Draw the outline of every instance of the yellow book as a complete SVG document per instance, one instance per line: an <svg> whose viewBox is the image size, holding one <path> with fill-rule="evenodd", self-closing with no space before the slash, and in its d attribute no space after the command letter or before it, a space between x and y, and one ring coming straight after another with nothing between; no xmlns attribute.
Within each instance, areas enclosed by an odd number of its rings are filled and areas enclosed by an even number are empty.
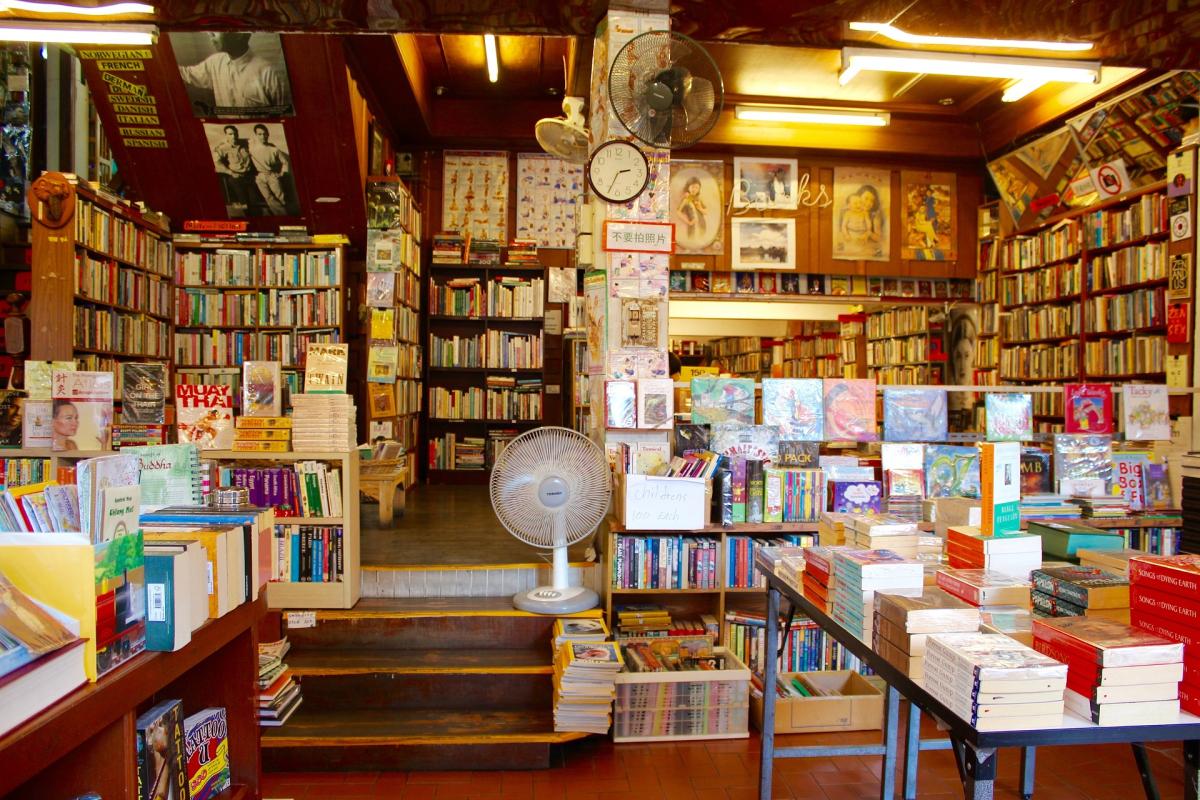
<svg viewBox="0 0 1200 800"><path fill-rule="evenodd" d="M234 449L237 449L237 442L258 441L281 441L285 442L290 440L291 434L289 429L241 429L235 432L235 442Z"/></svg>
<svg viewBox="0 0 1200 800"><path fill-rule="evenodd" d="M290 441L247 441L242 439L235 440L231 449L234 451L251 452L290 452Z"/></svg>
<svg viewBox="0 0 1200 800"><path fill-rule="evenodd" d="M146 541L182 541L193 540L199 542L205 550L209 576L208 595L209 619L216 619L234 608L228 584L231 580L229 566L230 561L228 529L212 528L182 524L173 526L164 524L143 526L143 534Z"/></svg>
<svg viewBox="0 0 1200 800"><path fill-rule="evenodd" d="M293 420L289 417L254 417L238 416L235 421L235 427L242 430L249 429L291 429Z"/></svg>

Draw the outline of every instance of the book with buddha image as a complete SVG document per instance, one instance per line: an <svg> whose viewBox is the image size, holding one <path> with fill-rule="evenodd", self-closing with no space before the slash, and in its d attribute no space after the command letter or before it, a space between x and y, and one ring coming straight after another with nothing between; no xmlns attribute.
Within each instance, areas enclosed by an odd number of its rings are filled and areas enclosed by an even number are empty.
<svg viewBox="0 0 1200 800"><path fill-rule="evenodd" d="M1065 429L1067 433L1083 433L1106 434L1113 432L1113 413L1111 386L1104 384L1064 384L1064 413Z"/></svg>
<svg viewBox="0 0 1200 800"><path fill-rule="evenodd" d="M56 451L80 450L97 451L110 449L114 391L112 372L88 372L55 370L52 374L52 449Z"/></svg>

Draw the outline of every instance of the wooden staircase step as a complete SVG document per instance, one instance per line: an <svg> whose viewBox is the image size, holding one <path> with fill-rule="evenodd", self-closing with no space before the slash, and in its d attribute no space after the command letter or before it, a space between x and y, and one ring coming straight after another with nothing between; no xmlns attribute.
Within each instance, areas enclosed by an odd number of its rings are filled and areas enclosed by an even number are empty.
<svg viewBox="0 0 1200 800"><path fill-rule="evenodd" d="M535 614L517 609L513 606L511 596L459 597L369 598L364 598L351 609L317 611L317 620L380 616L388 617L471 616L506 616L553 620L553 616ZM602 615L602 610L597 608L566 616L595 618Z"/></svg>
<svg viewBox="0 0 1200 800"><path fill-rule="evenodd" d="M551 655L548 643L545 647L529 649L462 650L448 649L408 650L373 649L325 649L299 650L288 655L286 660L292 672L300 677L376 674L405 675L432 674L462 675L469 674L534 674L543 675L552 673Z"/></svg>

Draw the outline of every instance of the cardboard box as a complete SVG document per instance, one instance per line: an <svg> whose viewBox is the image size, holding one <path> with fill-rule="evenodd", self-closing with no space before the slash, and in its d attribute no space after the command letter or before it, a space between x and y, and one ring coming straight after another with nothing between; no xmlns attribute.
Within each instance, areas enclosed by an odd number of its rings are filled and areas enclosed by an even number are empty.
<svg viewBox="0 0 1200 800"><path fill-rule="evenodd" d="M676 530L689 531L703 529L710 520L712 481L701 478L667 477L625 474L618 474L613 506L617 521L627 530L663 531Z"/></svg>
<svg viewBox="0 0 1200 800"><path fill-rule="evenodd" d="M810 687L836 692L836 695L776 699L775 734L841 731L874 730L882 728L884 697L880 689L857 672L839 670L817 672L781 673L785 681L797 676ZM752 694L751 703L754 718L760 730L762 729L763 699Z"/></svg>

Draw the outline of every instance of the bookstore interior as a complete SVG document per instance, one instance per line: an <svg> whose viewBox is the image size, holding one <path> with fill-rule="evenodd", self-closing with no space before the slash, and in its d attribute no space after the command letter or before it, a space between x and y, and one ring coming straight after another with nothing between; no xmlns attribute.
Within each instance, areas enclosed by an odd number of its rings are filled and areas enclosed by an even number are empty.
<svg viewBox="0 0 1200 800"><path fill-rule="evenodd" d="M1200 800L1200 426L1195 425L1200 22L1193 3L1078 0L1065 15L1032 0L962 6L948 0L768 4L624 2L446 4L434 2L56 3L0 2L0 254L0 613L0 797L45 800L741 798L1181 798Z"/></svg>

